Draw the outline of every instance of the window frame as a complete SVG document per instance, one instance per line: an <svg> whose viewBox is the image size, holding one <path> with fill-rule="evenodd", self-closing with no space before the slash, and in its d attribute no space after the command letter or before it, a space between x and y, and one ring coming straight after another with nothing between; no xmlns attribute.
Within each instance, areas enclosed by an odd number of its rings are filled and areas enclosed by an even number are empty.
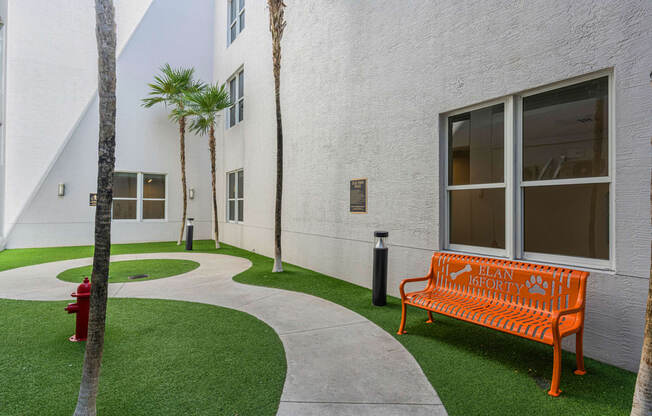
<svg viewBox="0 0 652 416"><path fill-rule="evenodd" d="M137 182L137 189L136 198L114 197L113 200L136 200L136 218L124 219L117 219L113 218L113 202L111 205L111 221L122 222L168 222L168 203L169 199L168 182L168 174L159 172L147 172L123 170L115 170L114 173L136 174ZM144 198L144 175L159 175L164 177L165 183L165 198ZM157 201L164 200L164 218L156 219L158 218L147 219L143 218L143 201Z"/></svg>
<svg viewBox="0 0 652 416"><path fill-rule="evenodd" d="M244 82L244 68L242 65L232 76L228 78L226 82L229 92L229 97L232 101L231 92L231 87L230 89L231 82L235 82L235 92L236 99L233 103L227 110L225 126L229 129L236 126L244 121L244 118L240 112L244 113L244 94L243 90L245 89ZM231 125L231 114L234 113L234 123ZM242 78L242 88L240 81ZM243 119L240 119L241 115Z"/></svg>
<svg viewBox="0 0 652 416"><path fill-rule="evenodd" d="M225 219L227 223L236 224L240 224L244 223L244 209L242 219L238 217L240 203L244 204L244 190L242 193L242 198L238 197L239 186L238 181L238 174L242 171L243 179L243 188L244 186L244 168L238 169L226 172L226 207L225 212L226 214ZM235 179L234 198L229 197L229 179L231 174L235 175ZM231 201L234 201L234 220L229 219L231 212L229 206Z"/></svg>
<svg viewBox="0 0 652 416"><path fill-rule="evenodd" d="M139 182L141 197L138 206L139 204L140 221L145 222L167 222L168 218L168 175L164 173L150 172L139 172L140 178ZM144 179L145 175L154 175L163 176L165 182L164 187L165 195L164 193L164 198L144 198ZM147 219L143 218L143 213L144 201L164 201L164 218L153 218Z"/></svg>
<svg viewBox="0 0 652 416"><path fill-rule="evenodd" d="M229 223L232 224L244 224L244 208L242 211L242 219L238 219L238 210L240 203L244 204L244 189L242 192L242 198L238 198L238 192L239 188L238 181L238 173L242 172L242 184L244 188L244 168L240 168L226 172L226 207L224 211L227 215L223 218ZM235 183L234 196L232 199L229 195L229 175L235 175ZM234 209L233 220L228 219L231 213L229 206L230 201L234 201Z"/></svg>
<svg viewBox="0 0 652 416"><path fill-rule="evenodd" d="M240 0L227 0L227 47L231 45L238 37L238 36L244 29L241 22L243 17L245 13L246 3L240 9ZM235 12L235 17L233 21L231 21L232 10L234 6L236 7ZM235 25L236 31L235 36L232 36L232 29Z"/></svg>
<svg viewBox="0 0 652 416"><path fill-rule="evenodd" d="M480 103L442 114L440 130L443 141L441 147L443 161L441 202L444 219L441 223L441 246L444 250L524 261L560 265L569 265L604 271L613 271L615 262L616 245L615 236L615 188L614 184L615 164L615 91L612 70L605 70L531 89L519 93ZM532 181L523 181L522 155L523 147L523 110L522 98L604 77L607 77L608 139L608 171L606 176ZM523 220L524 215L523 196L524 188L535 186L586 184L593 183L609 183L609 259L600 259L525 251L523 237L524 227ZM504 183L460 185L449 185L449 118L464 113L502 103L505 107L504 160ZM486 189L489 188L505 188L505 249L463 245L450 243L450 192L454 190L475 189Z"/></svg>

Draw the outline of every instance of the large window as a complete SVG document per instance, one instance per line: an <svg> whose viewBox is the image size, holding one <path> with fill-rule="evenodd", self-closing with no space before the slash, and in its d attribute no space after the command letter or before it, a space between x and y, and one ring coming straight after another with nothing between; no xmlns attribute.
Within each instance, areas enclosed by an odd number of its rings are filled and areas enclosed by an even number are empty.
<svg viewBox="0 0 652 416"><path fill-rule="evenodd" d="M505 98L490 104L451 114L447 118L446 142L447 158L446 192L445 197L447 221L445 231L447 248L453 250L546 262L608 268L612 257L610 238L612 234L609 118L610 114L609 76L601 76Z"/></svg>
<svg viewBox="0 0 652 416"><path fill-rule="evenodd" d="M244 204L244 185L243 170L238 170L227 173L227 221L232 222L243 222Z"/></svg>
<svg viewBox="0 0 652 416"><path fill-rule="evenodd" d="M162 174L136 173L125 172L114 172L112 219L117 220L166 220L166 176Z"/></svg>
<svg viewBox="0 0 652 416"><path fill-rule="evenodd" d="M227 128L233 127L238 123L243 121L244 113L244 71L242 68L228 80L230 99L233 104L228 110L228 117Z"/></svg>
<svg viewBox="0 0 652 416"><path fill-rule="evenodd" d="M244 29L245 25L245 0L228 0L228 23L227 44L229 45L234 42L240 32Z"/></svg>

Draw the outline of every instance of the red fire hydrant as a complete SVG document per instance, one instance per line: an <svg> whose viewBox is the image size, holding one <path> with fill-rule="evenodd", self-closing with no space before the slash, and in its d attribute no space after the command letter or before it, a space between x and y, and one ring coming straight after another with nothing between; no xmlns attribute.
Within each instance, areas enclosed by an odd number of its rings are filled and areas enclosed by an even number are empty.
<svg viewBox="0 0 652 416"><path fill-rule="evenodd" d="M68 339L73 342L86 341L88 329L90 293L91 284L86 276L82 284L79 285L76 293L72 293L71 296L77 298L77 303L70 303L65 309L69 314L76 313L76 330L74 335Z"/></svg>

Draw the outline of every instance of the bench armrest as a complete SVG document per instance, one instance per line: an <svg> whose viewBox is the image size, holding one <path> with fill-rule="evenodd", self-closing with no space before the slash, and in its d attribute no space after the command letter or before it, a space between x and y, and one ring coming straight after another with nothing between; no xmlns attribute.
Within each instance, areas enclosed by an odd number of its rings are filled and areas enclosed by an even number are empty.
<svg viewBox="0 0 652 416"><path fill-rule="evenodd" d="M399 287L402 301L403 300L405 299L404 286L407 283L422 281L428 280L430 279L430 275L422 277L414 278L403 279L400 284Z"/></svg>
<svg viewBox="0 0 652 416"><path fill-rule="evenodd" d="M561 317L565 315L574 314L574 313L583 312L585 308L583 302L579 306L572 308L561 310L556 311L552 317L552 325L553 333L555 337L559 337L559 322Z"/></svg>

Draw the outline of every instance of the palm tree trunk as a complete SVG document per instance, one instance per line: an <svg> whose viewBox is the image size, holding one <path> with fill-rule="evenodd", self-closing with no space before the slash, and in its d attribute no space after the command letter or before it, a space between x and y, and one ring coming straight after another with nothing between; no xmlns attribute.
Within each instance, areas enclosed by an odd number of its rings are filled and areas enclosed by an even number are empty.
<svg viewBox="0 0 652 416"><path fill-rule="evenodd" d="M652 268L651 266L650 274L646 315L646 320L642 352L633 401L631 416L646 416L652 414ZM652 181L651 183L651 203L652 201Z"/></svg>
<svg viewBox="0 0 652 416"><path fill-rule="evenodd" d="M186 120L185 116L179 119L180 148L180 155L181 177L182 182L183 204L183 209L180 233L178 240L178 245L180 245L183 240L183 237L187 214L187 184L186 179L185 156L185 140ZM183 109L183 106L180 107Z"/></svg>
<svg viewBox="0 0 652 416"><path fill-rule="evenodd" d="M216 152L215 133L214 126L212 123L209 130L209 145L211 164L211 174L212 196L212 215L214 227L214 239L216 248L220 248L219 241L219 233L218 224L217 207L216 184Z"/></svg>
<svg viewBox="0 0 652 416"><path fill-rule="evenodd" d="M96 400L98 389L104 339L111 240L111 212L113 177L115 161L115 133L116 99L115 93L116 77L116 58L115 54L116 40L113 0L96 0L96 32L98 52L99 87L99 130L98 153L97 200L95 223L95 240L90 301L90 312L87 341L84 359L82 376L77 404L74 416L94 416L96 412Z"/></svg>
<svg viewBox="0 0 652 416"><path fill-rule="evenodd" d="M275 252L274 263L272 272L282 272L281 237L282 201L283 167L283 141L282 124L280 100L280 78L281 56L281 41L286 23L284 20L284 8L286 7L282 0L268 0L269 11L270 15L270 31L272 35L273 61L273 69L275 89L276 122L277 126L277 164L276 192L275 207L275 228L274 232Z"/></svg>

